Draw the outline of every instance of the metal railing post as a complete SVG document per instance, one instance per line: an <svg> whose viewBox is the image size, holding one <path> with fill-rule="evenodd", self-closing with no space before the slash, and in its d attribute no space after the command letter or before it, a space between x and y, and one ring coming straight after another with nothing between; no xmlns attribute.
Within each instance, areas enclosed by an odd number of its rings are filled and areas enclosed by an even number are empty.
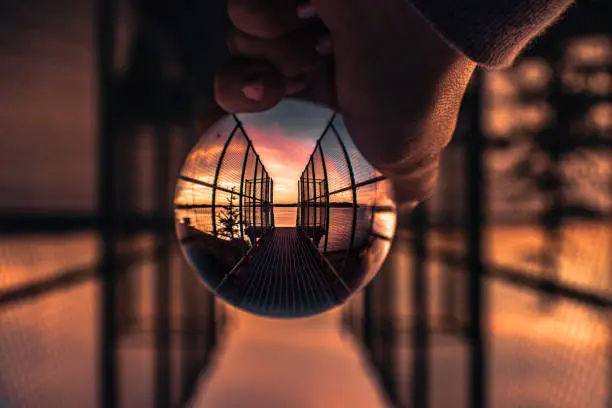
<svg viewBox="0 0 612 408"><path fill-rule="evenodd" d="M99 91L99 146L98 209L102 222L100 231L101 245L100 275L101 279L101 313L100 324L101 336L99 360L100 370L100 380L98 391L101 408L112 408L118 406L119 392L117 377L118 370L117 337L117 259L114 228L115 218L116 182L117 178L114 149L115 145L115 116L113 110L113 96L114 82L113 63L115 36L116 0L98 0L97 5L96 36L97 56L97 71Z"/></svg>
<svg viewBox="0 0 612 408"><path fill-rule="evenodd" d="M312 169L312 174L313 196L313 219L314 217L313 226L313 237L314 235L314 228L316 228L317 220L317 202L316 175L314 163L314 154L311 154L310 161L310 165Z"/></svg>
<svg viewBox="0 0 612 408"><path fill-rule="evenodd" d="M300 225L302 229L303 230L305 226L305 215L304 208L305 204L304 199L305 201L304 186L304 174L302 173L300 180Z"/></svg>
<svg viewBox="0 0 612 408"><path fill-rule="evenodd" d="M257 227L256 208L257 201L256 197L257 179L257 174L259 166L259 158L256 153L255 168L253 180L252 203L252 220L251 224L255 232Z"/></svg>
<svg viewBox="0 0 612 408"><path fill-rule="evenodd" d="M324 176L325 196L326 213L325 222L325 238L323 250L323 254L327 252L328 241L329 229L329 217L330 213L329 202L329 187L327 170L325 158L323 150L319 139L317 142L317 147L319 150L321 157L322 164Z"/></svg>
<svg viewBox="0 0 612 408"><path fill-rule="evenodd" d="M213 183L212 192L212 201L211 208L212 226L213 234L216 238L217 234L216 225L216 193L219 175L222 164L228 147L230 143L233 138L235 133L239 126L240 125L236 124L233 129L230 135L226 141L223 148L219 158L215 172Z"/></svg>
<svg viewBox="0 0 612 408"><path fill-rule="evenodd" d="M607 312L608 338L607 357L607 376L606 383L608 391L606 397L607 399L605 407L608 408L612 408L612 313L609 309ZM612 241L612 237L611 237L609 241ZM610 280L612 280L612 276L610 276ZM612 245L608 246L612 248ZM612 242L609 243L612 244ZM605 317L605 311L604 314Z"/></svg>
<svg viewBox="0 0 612 408"><path fill-rule="evenodd" d="M430 355L429 351L428 298L427 265L428 253L427 242L428 216L426 203L422 203L416 207L411 215L411 229L413 234L412 245L414 259L413 264L412 294L413 306L413 328L412 338L414 354L412 369L413 376L412 389L413 407L429 408L429 381L430 377L429 362Z"/></svg>
<svg viewBox="0 0 612 408"><path fill-rule="evenodd" d="M155 400L157 408L171 407L171 386L169 377L172 370L170 349L172 340L170 327L171 311L170 298L171 244L170 237L167 231L161 231L156 234L156 247L155 262L157 275L156 290L156 298L155 347L156 351L155 388ZM169 190L170 159L169 155L170 147L170 137L169 132L158 127L156 153L157 157L156 164L156 203L158 212L166 213L170 210L168 207L170 194Z"/></svg>
<svg viewBox="0 0 612 408"><path fill-rule="evenodd" d="M264 200L263 202L264 198L263 192L264 192L263 188L264 184L264 174L266 173L262 163L260 161L262 168L262 172L260 184L260 221L262 234L263 236L264 226L264 221L263 217L264 213L263 214Z"/></svg>
<svg viewBox="0 0 612 408"><path fill-rule="evenodd" d="M608 339L607 344L607 371L606 375L607 377L605 381L607 386L608 392L606 396L606 408L612 408L612 313L609 309L607 312ZM612 280L612 275L609 279ZM608 246L612 248L612 245ZM604 316L607 314L604 312ZM612 241L612 238L609 240ZM609 243L612 244L612 242Z"/></svg>
<svg viewBox="0 0 612 408"><path fill-rule="evenodd" d="M356 229L357 215L357 192L355 178L354 173L348 152L344 143L335 128L333 124L334 123L330 123L330 127L334 133L340 145L342 150L348 167L351 184L351 188L353 197L353 217L352 222L351 233L348 252L352 251L353 247Z"/></svg>
<svg viewBox="0 0 612 408"><path fill-rule="evenodd" d="M310 225L310 208L309 210L310 204L310 180L309 178L308 163L305 170L306 176L306 189L305 187L306 193L306 225L307 231L306 231L308 234L308 229Z"/></svg>
<svg viewBox="0 0 612 408"><path fill-rule="evenodd" d="M248 157L250 151L252 147L252 143L250 139L247 135L240 121L235 114L233 116L238 126L242 131L244 136L247 141L247 145L242 165L240 181L239 202L239 211L240 235L241 239L244 239L244 226L243 207L244 183L245 174Z"/></svg>
<svg viewBox="0 0 612 408"><path fill-rule="evenodd" d="M267 184L268 178L267 171L265 171L262 180L262 187L261 185L262 193L262 207L261 209L262 217L263 231L267 231L268 224L267 211Z"/></svg>
<svg viewBox="0 0 612 408"><path fill-rule="evenodd" d="M269 202L270 204L269 197L269 176L266 171L265 188L265 211L266 227L266 231L268 230L270 226L269 211Z"/></svg>
<svg viewBox="0 0 612 408"><path fill-rule="evenodd" d="M251 187L251 181L247 179L246 181L245 179L245 194L246 202L244 206L244 210L246 221L250 226L252 224L251 219L251 210L250 212L251 204L251 197L249 191L250 193Z"/></svg>
<svg viewBox="0 0 612 408"><path fill-rule="evenodd" d="M274 184L273 179L270 179L270 206L271 218L272 222L271 223L273 229L275 226L274 207L274 196L273 198Z"/></svg>
<svg viewBox="0 0 612 408"><path fill-rule="evenodd" d="M247 145L242 166L240 182L239 208L239 213L240 231L241 239L245 238L244 237L244 230L243 207L244 183L245 172L246 170L246 165L248 160L248 156L251 149L251 141L247 137Z"/></svg>
<svg viewBox="0 0 612 408"><path fill-rule="evenodd" d="M467 238L467 257L468 287L467 306L469 318L469 344L470 349L468 406L475 408L485 408L487 404L486 390L487 386L486 363L484 316L486 305L484 294L485 287L483 282L485 271L482 254L483 246L482 233L485 223L484 198L484 167L485 139L481 128L477 125L475 129L468 133L468 145L466 162L467 166L468 193L466 194L468 211ZM481 92L480 87L473 96L472 105L472 112L475 123L480 124L479 116L482 111L481 102ZM475 74L473 80L479 80L479 75Z"/></svg>

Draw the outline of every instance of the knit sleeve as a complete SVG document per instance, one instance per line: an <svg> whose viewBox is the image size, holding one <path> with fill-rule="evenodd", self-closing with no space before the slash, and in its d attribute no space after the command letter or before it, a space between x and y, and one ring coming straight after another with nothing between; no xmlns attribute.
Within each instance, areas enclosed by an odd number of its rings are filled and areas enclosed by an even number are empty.
<svg viewBox="0 0 612 408"><path fill-rule="evenodd" d="M419 14L453 47L481 66L496 68L510 65L523 48L535 37L560 17L573 2L572 0L409 0Z"/></svg>

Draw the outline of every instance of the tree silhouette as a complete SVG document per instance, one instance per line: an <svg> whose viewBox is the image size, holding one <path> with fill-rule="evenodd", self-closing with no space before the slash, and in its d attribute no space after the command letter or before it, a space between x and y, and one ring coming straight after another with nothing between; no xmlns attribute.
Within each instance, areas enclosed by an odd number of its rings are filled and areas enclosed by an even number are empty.
<svg viewBox="0 0 612 408"><path fill-rule="evenodd" d="M219 235L232 239L239 236L240 215L240 211L234 203L234 200L238 199L237 194L235 191L235 187L232 187L230 196L227 198L228 206L217 215L219 225L218 232Z"/></svg>

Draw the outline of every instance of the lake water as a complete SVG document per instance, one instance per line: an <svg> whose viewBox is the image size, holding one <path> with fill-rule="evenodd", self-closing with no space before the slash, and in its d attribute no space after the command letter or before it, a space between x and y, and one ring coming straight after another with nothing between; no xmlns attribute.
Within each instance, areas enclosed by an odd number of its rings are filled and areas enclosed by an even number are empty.
<svg viewBox="0 0 612 408"><path fill-rule="evenodd" d="M296 225L297 207L274 207L274 216L275 226L280 227L295 227Z"/></svg>
<svg viewBox="0 0 612 408"><path fill-rule="evenodd" d="M353 213L352 208L330 208L329 216L330 220L328 243L328 251L334 251L348 248L350 238ZM275 207L274 211L275 219L275 225L279 227L292 227L296 225L296 221L297 207ZM356 242L360 242L361 239L365 238L371 227L369 214L369 210L365 207L358 207L356 234Z"/></svg>
<svg viewBox="0 0 612 408"><path fill-rule="evenodd" d="M176 210L176 216L180 219L184 217L189 217L193 225L197 228L203 231L208 232L212 231L212 227L211 208L200 208L193 210ZM274 207L274 218L275 226L280 227L295 227L296 223L297 207Z"/></svg>
<svg viewBox="0 0 612 408"><path fill-rule="evenodd" d="M330 208L330 226L328 248L334 250L347 245L347 240L351 232L352 212L352 208ZM192 224L197 228L208 233L212 231L211 208L200 208L193 210L177 210L176 215L178 218L189 217ZM296 223L297 207L274 207L274 214L275 226L280 227L295 227ZM367 210L360 207L357 221L358 225L357 235L361 234L368 224L369 218L362 215Z"/></svg>

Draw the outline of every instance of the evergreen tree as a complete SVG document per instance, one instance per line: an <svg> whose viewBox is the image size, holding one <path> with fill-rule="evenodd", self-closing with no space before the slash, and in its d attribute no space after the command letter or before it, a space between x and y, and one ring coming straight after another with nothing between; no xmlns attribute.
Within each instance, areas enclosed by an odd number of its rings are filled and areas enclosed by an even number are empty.
<svg viewBox="0 0 612 408"><path fill-rule="evenodd" d="M230 196L227 198L228 206L217 215L219 227L217 231L219 235L232 239L233 239L239 235L240 215L239 211L234 202L238 198L235 192L235 187L232 187Z"/></svg>

